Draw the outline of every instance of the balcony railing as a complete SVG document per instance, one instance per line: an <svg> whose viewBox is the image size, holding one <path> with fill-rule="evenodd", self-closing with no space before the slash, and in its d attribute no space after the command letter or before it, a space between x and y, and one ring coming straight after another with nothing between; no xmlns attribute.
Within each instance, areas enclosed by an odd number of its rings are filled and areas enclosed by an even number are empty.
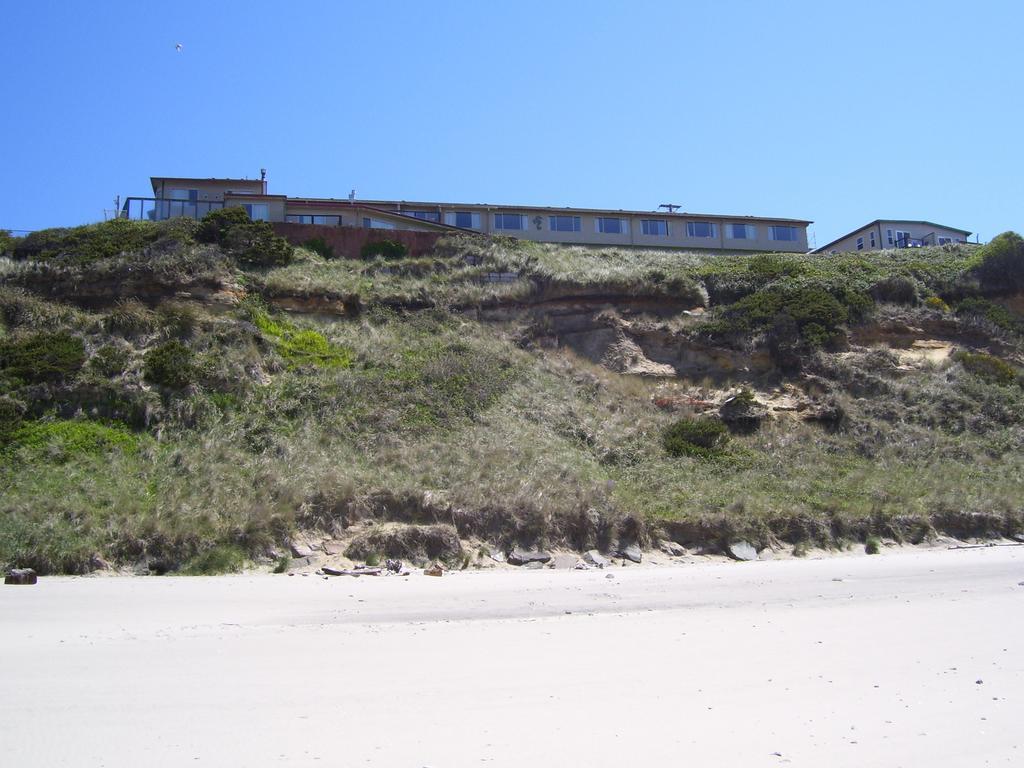
<svg viewBox="0 0 1024 768"><path fill-rule="evenodd" d="M120 217L125 219L157 221L180 217L184 217L199 220L212 210L218 210L224 208L224 201L194 201L157 198L127 197L120 213Z"/></svg>

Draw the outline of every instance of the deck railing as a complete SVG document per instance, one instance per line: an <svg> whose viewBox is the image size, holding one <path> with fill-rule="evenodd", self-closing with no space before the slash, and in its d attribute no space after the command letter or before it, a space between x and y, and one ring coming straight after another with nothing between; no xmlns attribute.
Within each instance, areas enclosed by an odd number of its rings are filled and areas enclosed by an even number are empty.
<svg viewBox="0 0 1024 768"><path fill-rule="evenodd" d="M224 201L194 201L157 198L129 197L125 199L119 217L127 219L157 221L180 217L184 217L199 220L212 210L218 210L224 207Z"/></svg>

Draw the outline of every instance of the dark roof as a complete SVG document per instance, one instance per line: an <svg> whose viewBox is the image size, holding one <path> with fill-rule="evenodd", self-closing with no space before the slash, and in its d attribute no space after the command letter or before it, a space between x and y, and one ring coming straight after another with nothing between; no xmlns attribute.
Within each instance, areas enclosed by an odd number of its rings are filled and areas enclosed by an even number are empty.
<svg viewBox="0 0 1024 768"><path fill-rule="evenodd" d="M924 220L888 219L876 219L837 238L825 245L819 247L812 250L811 253L818 253L847 238L863 230L865 230L884 222L898 223L917 224L944 229L964 234L965 236L969 236L972 232L965 230Z"/></svg>

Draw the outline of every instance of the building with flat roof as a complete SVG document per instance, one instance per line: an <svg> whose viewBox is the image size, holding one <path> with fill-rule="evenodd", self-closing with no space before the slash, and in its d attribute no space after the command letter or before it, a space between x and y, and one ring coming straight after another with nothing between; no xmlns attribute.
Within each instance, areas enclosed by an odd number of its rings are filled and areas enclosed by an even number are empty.
<svg viewBox="0 0 1024 768"><path fill-rule="evenodd" d="M679 212L614 210L610 209L382 200L355 200L354 192L348 199L317 199L268 194L265 171L258 180L238 179L151 177L153 198L127 197L121 215L126 218L159 220L179 216L202 218L208 211L227 206L243 206L253 219L301 224L421 231L465 231L491 235L505 235L533 241L594 246L615 246L739 252L806 252L808 220Z"/></svg>
<svg viewBox="0 0 1024 768"><path fill-rule="evenodd" d="M920 247L961 242L966 242L971 232L925 221L877 219L827 244L815 249L812 253L833 253Z"/></svg>

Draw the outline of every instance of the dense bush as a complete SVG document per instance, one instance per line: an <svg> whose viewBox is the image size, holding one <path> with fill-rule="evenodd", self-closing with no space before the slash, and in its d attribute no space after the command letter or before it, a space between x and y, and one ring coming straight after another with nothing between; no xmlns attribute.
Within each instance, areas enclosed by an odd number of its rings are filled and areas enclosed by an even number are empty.
<svg viewBox="0 0 1024 768"><path fill-rule="evenodd" d="M130 452L137 450L138 438L122 424L107 425L85 420L66 420L62 421L36 421L24 423L12 435L12 446L26 459L44 460L63 462L78 456L100 454L115 449Z"/></svg>
<svg viewBox="0 0 1024 768"><path fill-rule="evenodd" d="M352 365L353 356L349 349L330 343L323 334L311 329L302 329L284 318L273 318L262 304L250 301L244 308L253 324L273 343L278 352L291 368L307 365L323 368L346 368Z"/></svg>
<svg viewBox="0 0 1024 768"><path fill-rule="evenodd" d="M22 338L0 340L0 371L10 378L29 383L56 382L73 378L84 364L86 358L83 339L64 332L43 332Z"/></svg>
<svg viewBox="0 0 1024 768"><path fill-rule="evenodd" d="M1012 293L1024 289L1024 239L1015 232L1009 231L999 235L980 249L981 262L973 270L983 287L999 293Z"/></svg>
<svg viewBox="0 0 1024 768"><path fill-rule="evenodd" d="M82 264L116 256L122 253L138 251L162 239L187 240L191 235L191 225L174 222L153 222L122 219L114 219L106 222L70 228L53 228L30 233L15 245L14 251L15 257L45 259L57 257L67 257Z"/></svg>
<svg viewBox="0 0 1024 768"><path fill-rule="evenodd" d="M729 433L725 424L717 419L709 418L685 418L675 422L664 431L662 439L663 447L672 456L698 456L705 457L720 452L728 442Z"/></svg>
<svg viewBox="0 0 1024 768"><path fill-rule="evenodd" d="M114 308L103 318L103 324L107 331L119 333L128 337L141 336L154 332L158 324L155 313L140 302L134 299L123 299L118 301Z"/></svg>
<svg viewBox="0 0 1024 768"><path fill-rule="evenodd" d="M849 289L839 289L838 296L821 287L812 285L795 288L770 287L746 296L722 310L717 320L709 322L704 331L711 336L734 336L767 330L767 343L777 363L785 369L797 368L806 349L841 346L844 337L839 327L849 320L864 318L872 305L871 299L865 294Z"/></svg>
<svg viewBox="0 0 1024 768"><path fill-rule="evenodd" d="M113 344L109 344L98 349L89 361L89 367L99 375L105 377L111 377L120 376L125 370L130 362L131 356L128 350Z"/></svg>
<svg viewBox="0 0 1024 768"><path fill-rule="evenodd" d="M335 256L334 248L322 237L315 237L307 240L303 243L303 247L316 253L325 259L333 259Z"/></svg>
<svg viewBox="0 0 1024 768"><path fill-rule="evenodd" d="M252 220L243 207L231 206L209 212L201 222L196 233L196 239L200 242L219 245L225 252L243 264L266 267L286 265L293 259L294 249L285 239L276 235L268 222Z"/></svg>
<svg viewBox="0 0 1024 768"><path fill-rule="evenodd" d="M948 303L938 296L931 296L924 300L924 303L927 308L943 312L949 312L951 308Z"/></svg>
<svg viewBox="0 0 1024 768"><path fill-rule="evenodd" d="M407 247L403 244L395 241L387 240L382 240L364 243L359 253L362 259L371 259L377 257L388 259L394 259L403 258L407 255L408 251Z"/></svg>
<svg viewBox="0 0 1024 768"><path fill-rule="evenodd" d="M174 389L181 389L192 383L195 377L196 373L191 350L179 341L171 340L153 348L146 353L143 359L143 368L145 380L150 383Z"/></svg>
<svg viewBox="0 0 1024 768"><path fill-rule="evenodd" d="M746 265L749 272L768 281L784 277L791 277L801 274L804 270L803 266L794 260L777 254L760 254L752 257Z"/></svg>
<svg viewBox="0 0 1024 768"><path fill-rule="evenodd" d="M1001 329L1015 333L1024 333L1024 322L1004 306L983 298L972 297L959 302L956 307L956 315L963 317L972 317L981 318Z"/></svg>
<svg viewBox="0 0 1024 768"><path fill-rule="evenodd" d="M156 312L157 321L163 332L169 336L185 338L191 335L199 323L198 313L194 307L188 304L179 302L165 302L159 306Z"/></svg>
<svg viewBox="0 0 1024 768"><path fill-rule="evenodd" d="M915 305L919 302L918 285L916 280L905 275L891 275L873 284L869 291L871 297L876 301L911 305Z"/></svg>
<svg viewBox="0 0 1024 768"><path fill-rule="evenodd" d="M953 358L960 363L966 371L989 383L1002 384L1012 384L1017 378L1017 373L1014 367L997 357L983 353L959 352Z"/></svg>
<svg viewBox="0 0 1024 768"><path fill-rule="evenodd" d="M0 445L8 442L21 424L26 410L26 406L22 403L9 397L0 396Z"/></svg>
<svg viewBox="0 0 1024 768"><path fill-rule="evenodd" d="M193 555L180 571L186 575L212 575L237 572L243 569L247 560L246 553L237 545L220 544Z"/></svg>
<svg viewBox="0 0 1024 768"><path fill-rule="evenodd" d="M22 238L13 237L10 231L6 230L0 230L0 255L6 255L11 253L20 242Z"/></svg>

